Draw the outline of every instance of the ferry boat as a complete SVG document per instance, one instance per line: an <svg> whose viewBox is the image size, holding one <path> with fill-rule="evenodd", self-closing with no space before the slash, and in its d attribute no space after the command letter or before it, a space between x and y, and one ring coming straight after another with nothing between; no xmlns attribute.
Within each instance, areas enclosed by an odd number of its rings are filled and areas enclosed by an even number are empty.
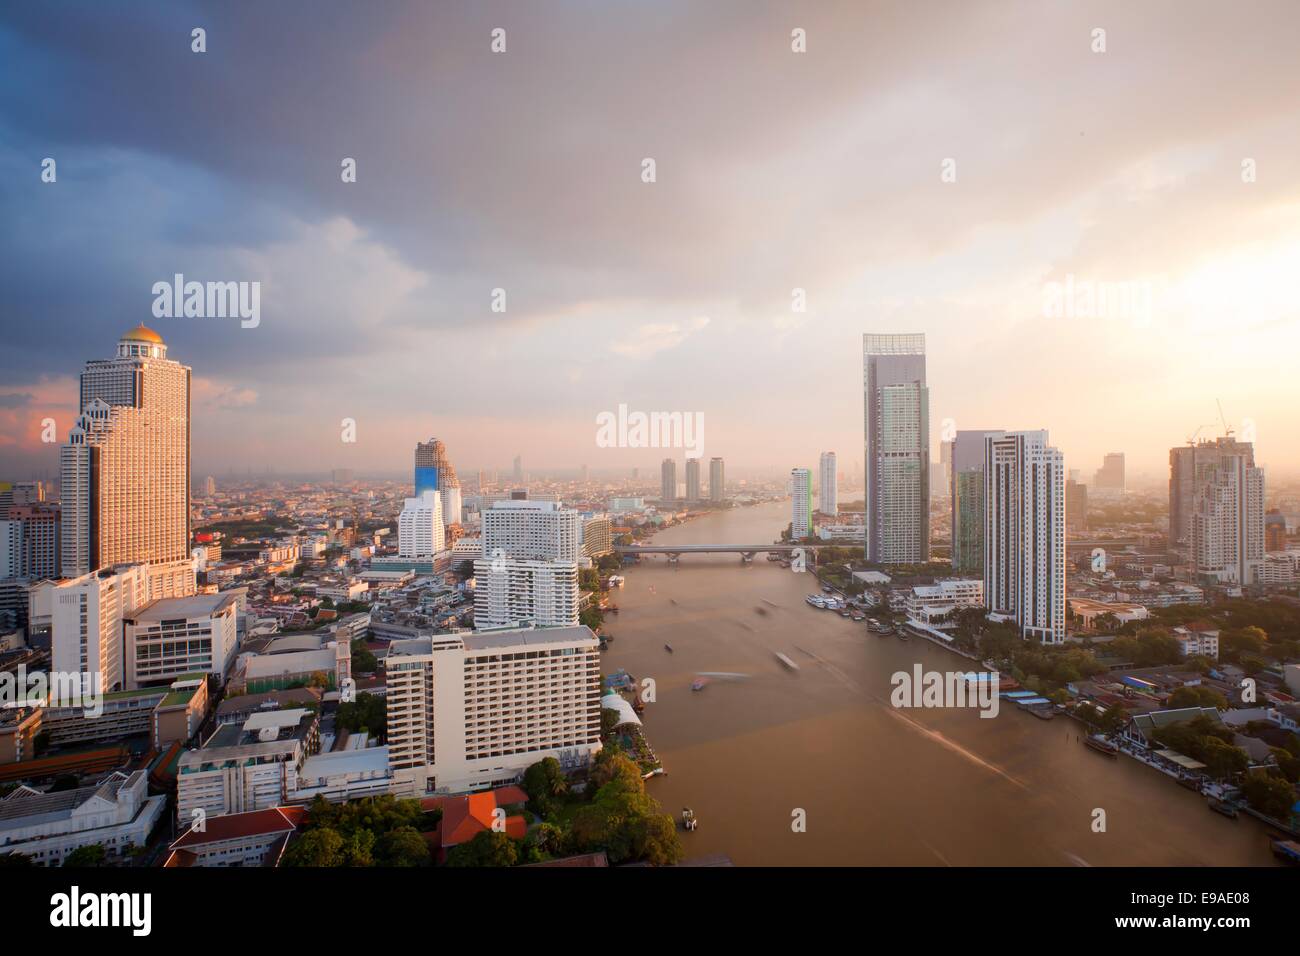
<svg viewBox="0 0 1300 956"><path fill-rule="evenodd" d="M1300 842L1276 838L1271 840L1271 849L1274 856L1292 865L1300 865Z"/></svg>
<svg viewBox="0 0 1300 956"><path fill-rule="evenodd" d="M664 646L665 650L670 653L673 653L673 648L671 644L665 643Z"/></svg>
<svg viewBox="0 0 1300 956"><path fill-rule="evenodd" d="M693 810L686 806L682 811L681 818L684 829L688 831L695 831L698 826L698 820Z"/></svg>
<svg viewBox="0 0 1300 956"><path fill-rule="evenodd" d="M778 652L774 653L777 658L784 666L793 671L799 671L799 666L793 660L783 653Z"/></svg>
<svg viewBox="0 0 1300 956"><path fill-rule="evenodd" d="M1225 801L1211 797L1208 801L1209 809L1227 817L1235 820L1238 816L1238 812L1235 806Z"/></svg>
<svg viewBox="0 0 1300 956"><path fill-rule="evenodd" d="M1112 742L1101 736L1093 735L1089 735L1082 740L1086 746L1105 755L1112 757L1116 757L1119 752L1118 746Z"/></svg>

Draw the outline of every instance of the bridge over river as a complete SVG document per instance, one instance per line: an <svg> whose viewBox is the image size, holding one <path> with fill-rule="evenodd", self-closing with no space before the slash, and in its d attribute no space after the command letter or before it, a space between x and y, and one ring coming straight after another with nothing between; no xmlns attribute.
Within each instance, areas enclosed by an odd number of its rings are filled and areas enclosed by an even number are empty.
<svg viewBox="0 0 1300 956"><path fill-rule="evenodd" d="M766 544L691 544L669 545L623 545L614 547L615 553L624 558L656 554L667 555L671 562L676 562L681 555L692 554L739 554L744 562L751 561L757 553L771 553L792 556L797 552L814 561L818 549L830 547L844 547L844 545L770 543Z"/></svg>

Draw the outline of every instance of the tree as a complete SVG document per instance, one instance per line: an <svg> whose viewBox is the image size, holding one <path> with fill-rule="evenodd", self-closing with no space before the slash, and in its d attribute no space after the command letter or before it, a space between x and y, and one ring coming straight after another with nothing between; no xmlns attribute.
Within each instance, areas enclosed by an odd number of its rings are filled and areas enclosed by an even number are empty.
<svg viewBox="0 0 1300 956"><path fill-rule="evenodd" d="M33 867L36 865L33 857L19 852L11 852L7 853L0 853L0 868L20 868Z"/></svg>
<svg viewBox="0 0 1300 956"><path fill-rule="evenodd" d="M367 648L363 638L358 638L351 643L352 669L358 673L375 673L378 669L378 662L376 656Z"/></svg>
<svg viewBox="0 0 1300 956"><path fill-rule="evenodd" d="M76 848L64 858L63 867L102 867L106 865L106 859L107 855L105 847L101 844L96 843L82 846Z"/></svg>
<svg viewBox="0 0 1300 956"><path fill-rule="evenodd" d="M1207 773L1216 780L1222 780L1245 770L1249 765L1249 755L1243 749L1224 742L1215 737L1205 737L1198 758L1205 764Z"/></svg>
<svg viewBox="0 0 1300 956"><path fill-rule="evenodd" d="M344 839L336 830L326 827L320 827L301 834L291 842L284 855L282 865L286 867L338 867L344 865Z"/></svg>
<svg viewBox="0 0 1300 956"><path fill-rule="evenodd" d="M382 738L386 735L386 699L377 695L361 693L354 702L341 702L336 713L336 725L351 732L365 731Z"/></svg>
<svg viewBox="0 0 1300 956"><path fill-rule="evenodd" d="M430 861L429 847L425 839L414 827L404 826L388 831L377 841L375 857L378 865L392 867L415 867L428 865Z"/></svg>
<svg viewBox="0 0 1300 956"><path fill-rule="evenodd" d="M589 628L593 631L598 631L603 624L603 613L598 607L593 604L583 608L579 615L579 623Z"/></svg>
<svg viewBox="0 0 1300 956"><path fill-rule="evenodd" d="M528 795L532 806L540 816L547 817L558 809L559 801L568 791L568 782L558 761L552 757L547 757L527 768L523 778L523 788Z"/></svg>
<svg viewBox="0 0 1300 956"><path fill-rule="evenodd" d="M518 862L519 854L517 842L504 833L491 830L484 830L477 834L472 840L454 847L448 852L447 865L454 867L512 867Z"/></svg>
<svg viewBox="0 0 1300 956"><path fill-rule="evenodd" d="M1243 782L1241 789L1250 806L1264 815L1280 820L1287 820L1296 801L1296 793L1293 787L1280 777L1264 772L1250 773Z"/></svg>
<svg viewBox="0 0 1300 956"><path fill-rule="evenodd" d="M1229 707L1228 702L1224 696L1210 687L1185 686L1177 689L1170 695L1167 705L1168 709L1176 709L1190 707L1214 707L1220 710L1225 710Z"/></svg>

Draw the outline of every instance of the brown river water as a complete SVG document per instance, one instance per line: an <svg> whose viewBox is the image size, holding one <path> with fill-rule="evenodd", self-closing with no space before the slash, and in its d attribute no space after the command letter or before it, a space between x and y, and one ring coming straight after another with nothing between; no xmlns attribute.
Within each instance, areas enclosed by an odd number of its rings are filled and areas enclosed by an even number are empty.
<svg viewBox="0 0 1300 956"><path fill-rule="evenodd" d="M1203 798L1129 757L1108 758L1081 745L1081 726L1065 716L1046 722L1006 705L995 719L981 719L975 709L896 709L890 706L891 675L920 663L926 671L968 670L977 665L925 641L873 636L861 624L806 605L804 595L820 590L813 575L795 573L759 556L748 566L734 555L684 556L676 567L659 557L625 568L626 586L613 597L621 612L607 616L606 629L615 639L603 657L605 674L624 667L637 679L654 678L656 697L643 714L645 733L668 773L648 781L648 790L675 818L689 804L700 819L698 831L682 834L687 857L724 853L739 865L1060 865L1065 866L1272 865L1265 826L1244 815L1234 821L1210 812ZM653 544L771 543L788 521L788 504L778 502L712 514L658 533ZM711 681L702 692L690 690L697 672L739 672L750 676L741 682ZM1106 832L1092 832L1094 808L1106 813ZM781 651L800 666L792 673L775 658ZM804 833L792 828L795 810L803 810Z"/></svg>

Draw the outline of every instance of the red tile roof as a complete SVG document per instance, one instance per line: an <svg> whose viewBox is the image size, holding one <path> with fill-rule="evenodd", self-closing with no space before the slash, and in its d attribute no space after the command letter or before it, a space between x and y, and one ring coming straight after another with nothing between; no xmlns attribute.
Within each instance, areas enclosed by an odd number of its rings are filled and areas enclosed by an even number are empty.
<svg viewBox="0 0 1300 956"><path fill-rule="evenodd" d="M207 818L203 832L196 831L192 827L170 845L172 850L258 835L291 832L299 827L307 814L307 808L287 806Z"/></svg>
<svg viewBox="0 0 1300 956"><path fill-rule="evenodd" d="M495 818L495 811L502 806L527 802L527 794L519 787L512 786L468 795L429 798L422 799L421 806L426 811L441 808L443 816L437 831L442 847L450 847L468 842L481 832L491 829ZM523 839L527 826L524 816L514 815L505 819L505 833L515 839Z"/></svg>

